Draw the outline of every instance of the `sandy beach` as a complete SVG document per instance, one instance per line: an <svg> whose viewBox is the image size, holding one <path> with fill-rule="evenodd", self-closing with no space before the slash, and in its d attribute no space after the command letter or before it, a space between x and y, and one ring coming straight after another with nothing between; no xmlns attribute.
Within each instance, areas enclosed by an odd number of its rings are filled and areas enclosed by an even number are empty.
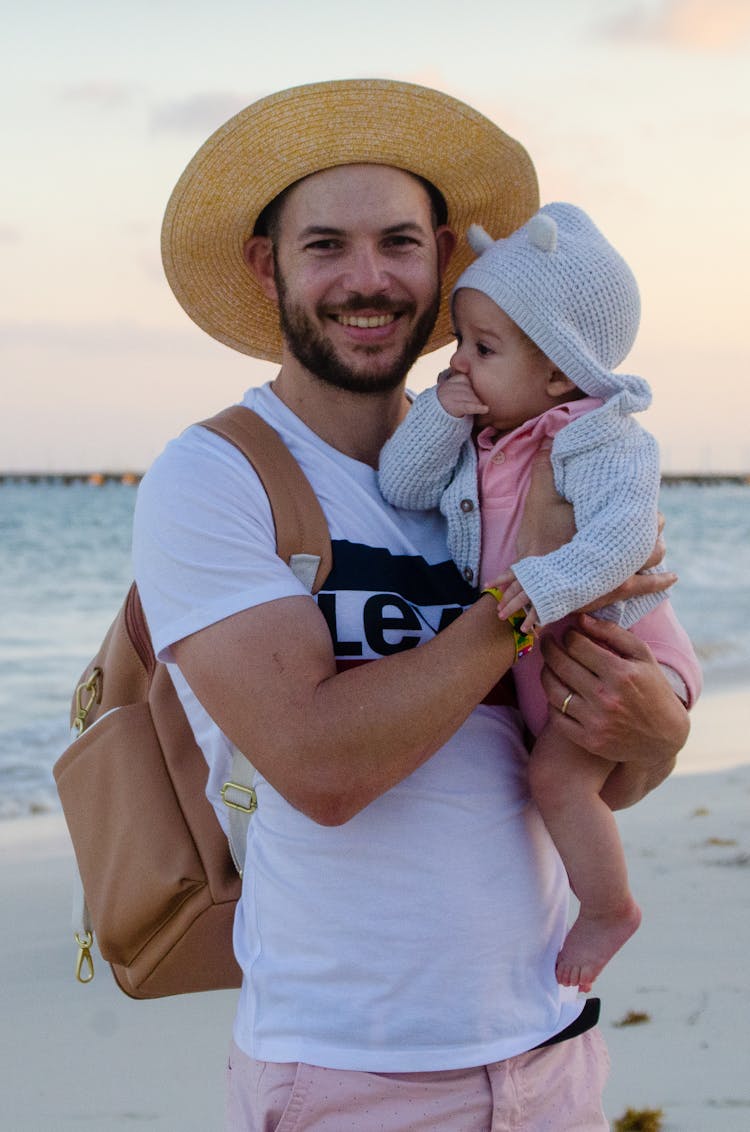
<svg viewBox="0 0 750 1132"><path fill-rule="evenodd" d="M663 1109L665 1132L745 1132L750 1125L750 1087L747 1070L750 1035L750 981L747 958L750 935L750 703L747 686L705 695L695 710L692 733L676 774L644 802L619 816L635 893L645 913L641 930L612 963L595 987L603 1002L602 1025L614 1065L605 1099L612 1122L628 1109ZM51 816L0 822L1 894L2 1042L0 1128L21 1132L87 1129L97 1132L145 1127L180 1132L221 1132L223 1073L235 995L227 992L149 1002L132 1002L118 990L101 960L93 984L80 987L73 978L74 948L69 928L71 853L62 817ZM638 1024L618 1025L629 1015L646 1015Z"/></svg>

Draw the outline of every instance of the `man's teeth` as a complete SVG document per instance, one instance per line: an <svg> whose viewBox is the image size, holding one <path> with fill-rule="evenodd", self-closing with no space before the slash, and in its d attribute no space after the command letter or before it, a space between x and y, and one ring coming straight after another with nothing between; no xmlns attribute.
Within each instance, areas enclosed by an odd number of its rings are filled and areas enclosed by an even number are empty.
<svg viewBox="0 0 750 1132"><path fill-rule="evenodd" d="M339 314L337 317L341 325L361 328L372 328L381 327L389 324L394 321L395 316L391 313L374 316L366 316Z"/></svg>

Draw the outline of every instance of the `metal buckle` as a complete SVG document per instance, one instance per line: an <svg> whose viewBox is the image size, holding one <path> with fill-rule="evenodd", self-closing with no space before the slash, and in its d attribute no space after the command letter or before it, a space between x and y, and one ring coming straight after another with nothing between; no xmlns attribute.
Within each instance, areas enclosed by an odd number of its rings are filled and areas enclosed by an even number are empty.
<svg viewBox="0 0 750 1132"><path fill-rule="evenodd" d="M227 807L244 813L251 814L257 809L257 800L256 791L252 788L231 781L225 783L221 790L221 796L222 800ZM234 800L230 800L228 794L233 791L239 794L247 797L248 801L244 802Z"/></svg>
<svg viewBox="0 0 750 1132"><path fill-rule="evenodd" d="M74 937L79 950L76 963L75 974L77 981L84 984L90 982L94 977L94 969L93 960L91 954L91 948L93 944L93 935L89 930L82 933L74 932Z"/></svg>
<svg viewBox="0 0 750 1132"><path fill-rule="evenodd" d="M102 671L101 667L95 667L86 681L77 686L75 695L76 705L76 711L73 726L79 735L84 731L89 712L95 703L100 703L102 695Z"/></svg>

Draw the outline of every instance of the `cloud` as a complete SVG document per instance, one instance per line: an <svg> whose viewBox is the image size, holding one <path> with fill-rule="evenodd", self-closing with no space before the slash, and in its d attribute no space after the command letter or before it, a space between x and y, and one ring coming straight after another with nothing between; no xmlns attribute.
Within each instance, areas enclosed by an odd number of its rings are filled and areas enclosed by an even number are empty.
<svg viewBox="0 0 750 1132"><path fill-rule="evenodd" d="M681 49L689 49L712 53L719 53L739 49L750 40L750 6L746 0L662 0L657 5L631 4L610 20L600 25L600 32L607 38L621 42L661 45Z"/></svg>
<svg viewBox="0 0 750 1132"><path fill-rule="evenodd" d="M152 108L151 117L151 127L156 132L199 132L203 134L211 132L223 124L226 120L257 99L259 95L247 95L228 92L199 93L185 99L162 103Z"/></svg>
<svg viewBox="0 0 750 1132"><path fill-rule="evenodd" d="M20 243L22 238L21 230L9 224L0 223L0 244L7 245Z"/></svg>

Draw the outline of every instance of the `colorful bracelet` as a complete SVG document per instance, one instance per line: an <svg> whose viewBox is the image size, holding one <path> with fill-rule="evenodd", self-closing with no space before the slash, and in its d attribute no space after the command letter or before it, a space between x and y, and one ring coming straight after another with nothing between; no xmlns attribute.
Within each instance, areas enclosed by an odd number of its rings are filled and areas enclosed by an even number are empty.
<svg viewBox="0 0 750 1132"><path fill-rule="evenodd" d="M523 631L521 627L525 619L525 614L520 610L507 619L513 631L515 650L515 664L534 648L535 638L533 632L529 633ZM499 604L503 599L503 592L497 587L483 587L482 594L487 593L494 597Z"/></svg>

